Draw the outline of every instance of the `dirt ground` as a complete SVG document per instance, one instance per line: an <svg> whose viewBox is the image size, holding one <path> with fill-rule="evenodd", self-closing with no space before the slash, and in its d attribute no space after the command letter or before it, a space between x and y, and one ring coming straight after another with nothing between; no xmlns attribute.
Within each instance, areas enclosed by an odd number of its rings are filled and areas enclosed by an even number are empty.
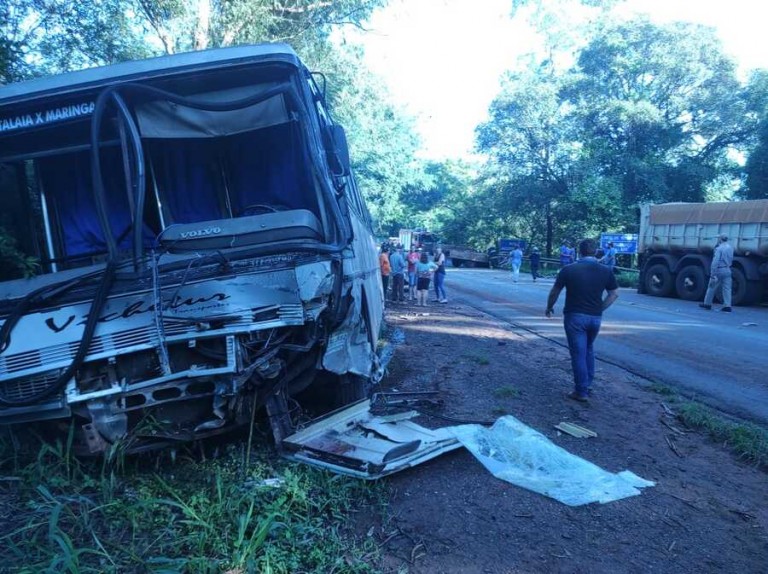
<svg viewBox="0 0 768 574"><path fill-rule="evenodd" d="M404 332L406 340L397 346L381 390L440 391L445 415L473 421L492 420L509 413L549 437L554 443L614 473L627 469L657 484L637 496L614 502L571 507L495 478L463 447L387 479L392 493L386 518L360 514L357 519L358 532L376 537L384 554L378 566L386 573L432 574L445 573L579 573L768 572L768 477L766 472L738 460L723 445L715 444L702 434L689 432L664 409L666 397L650 390L645 382L615 366L598 362L593 401L587 407L564 397L573 388L567 349L460 304L432 305L426 309L407 304L388 304L387 324ZM564 420L595 430L597 438L573 438L552 428ZM416 421L431 427L453 424L420 416Z"/></svg>

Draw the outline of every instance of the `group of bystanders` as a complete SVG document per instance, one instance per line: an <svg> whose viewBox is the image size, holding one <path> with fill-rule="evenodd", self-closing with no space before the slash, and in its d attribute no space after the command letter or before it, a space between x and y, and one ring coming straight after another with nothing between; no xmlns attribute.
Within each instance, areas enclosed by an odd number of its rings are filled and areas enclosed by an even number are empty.
<svg viewBox="0 0 768 574"><path fill-rule="evenodd" d="M414 302L421 306L426 306L430 283L434 281L435 298L432 302L448 303L444 284L446 272L446 258L441 248L436 248L432 261L422 247L411 246L408 254L404 257L402 245L396 245L391 250L387 245L383 245L379 257L380 269L385 299L389 298L392 302ZM406 277L408 287L406 295L405 285Z"/></svg>

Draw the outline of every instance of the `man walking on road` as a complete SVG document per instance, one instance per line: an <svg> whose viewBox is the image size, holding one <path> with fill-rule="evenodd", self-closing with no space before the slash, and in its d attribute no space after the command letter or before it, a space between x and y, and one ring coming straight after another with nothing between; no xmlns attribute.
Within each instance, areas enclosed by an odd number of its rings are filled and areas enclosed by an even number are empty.
<svg viewBox="0 0 768 574"><path fill-rule="evenodd" d="M513 281L514 283L518 283L520 269L522 264L523 256L522 250L520 249L519 245L515 244L512 252L510 258Z"/></svg>
<svg viewBox="0 0 768 574"><path fill-rule="evenodd" d="M725 234L721 234L718 239L718 243L714 251L711 266L709 284L705 295L704 302L698 305L707 310L711 310L714 297L720 289L723 303L722 312L732 312L732 273L731 268L733 261L734 249L728 242L728 236Z"/></svg>
<svg viewBox="0 0 768 574"><path fill-rule="evenodd" d="M604 264L610 268L612 272L616 264L616 255L617 251L614 246L613 242L608 242L606 251L602 258L598 261Z"/></svg>
<svg viewBox="0 0 768 574"><path fill-rule="evenodd" d="M549 319L554 313L554 307L563 288L566 288L566 299L563 314L564 327L570 352L575 388L567 397L580 402L587 402L594 377L595 367L593 344L600 330L602 314L618 297L618 286L614 275L609 268L599 263L596 258L596 242L590 239L580 241L579 248L580 259L576 263L564 266L558 273L555 283L549 294L545 314ZM604 290L608 294L603 298Z"/></svg>
<svg viewBox="0 0 768 574"><path fill-rule="evenodd" d="M574 262L574 252L570 247L568 241L564 240L560 248L560 264L562 268Z"/></svg>
<svg viewBox="0 0 768 574"><path fill-rule="evenodd" d="M539 275L538 271L540 267L540 254L538 248L534 247L531 252L530 257L530 266L532 278L535 283Z"/></svg>

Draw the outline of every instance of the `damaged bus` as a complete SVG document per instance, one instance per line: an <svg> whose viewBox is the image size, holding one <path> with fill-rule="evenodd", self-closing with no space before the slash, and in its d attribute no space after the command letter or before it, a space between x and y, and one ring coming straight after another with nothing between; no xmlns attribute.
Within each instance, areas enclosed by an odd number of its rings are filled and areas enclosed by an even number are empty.
<svg viewBox="0 0 768 574"><path fill-rule="evenodd" d="M382 317L383 299L370 216L353 178L344 131L331 117L325 101L325 83L308 71L288 45L273 44L208 50L111 65L0 87L0 182L2 239L34 273L24 278L23 266L3 261L0 294L0 425L51 424L60 432L73 432L83 452L98 453L119 442L135 452L223 433L249 421L254 410L265 408L278 441L292 431L286 400L313 384L343 405L365 397L379 373L375 351Z"/></svg>

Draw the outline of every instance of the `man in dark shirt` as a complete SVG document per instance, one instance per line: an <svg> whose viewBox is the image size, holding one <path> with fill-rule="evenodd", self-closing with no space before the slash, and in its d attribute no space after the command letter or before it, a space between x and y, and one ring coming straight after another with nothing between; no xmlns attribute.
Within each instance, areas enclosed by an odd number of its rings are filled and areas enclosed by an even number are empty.
<svg viewBox="0 0 768 574"><path fill-rule="evenodd" d="M570 353L575 386L574 391L567 397L582 402L587 402L594 376L594 359L593 344L600 330L602 313L618 298L618 285L611 269L599 263L595 257L596 249L596 241L585 239L579 243L580 259L575 263L564 267L559 271L554 285L549 294L545 315L549 318L554 314L554 306L563 288L566 288L566 300L563 312L565 329ZM608 294L603 298L604 290Z"/></svg>

